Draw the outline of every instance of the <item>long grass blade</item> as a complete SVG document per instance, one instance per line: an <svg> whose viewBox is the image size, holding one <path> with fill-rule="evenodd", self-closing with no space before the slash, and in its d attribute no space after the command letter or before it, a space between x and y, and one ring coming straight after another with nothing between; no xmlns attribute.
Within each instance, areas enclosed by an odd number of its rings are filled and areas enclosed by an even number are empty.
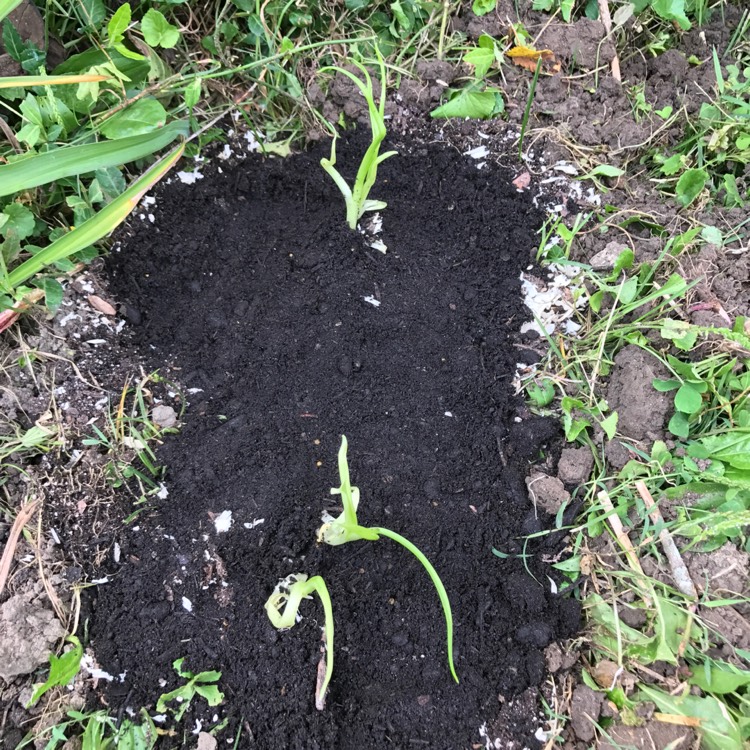
<svg viewBox="0 0 750 750"><path fill-rule="evenodd" d="M23 0L0 0L0 22L11 13Z"/></svg>
<svg viewBox="0 0 750 750"><path fill-rule="evenodd" d="M19 87L26 87L69 84L75 84L87 82L94 82L107 80L107 76L90 74L82 74L80 75L38 76L18 76L4 77L0 78L0 89Z"/></svg>
<svg viewBox="0 0 750 750"><path fill-rule="evenodd" d="M65 147L39 154L29 155L4 165L0 165L0 196L8 195L52 182L59 179L113 166L118 166L150 155L170 144L178 137L187 135L189 125L184 121L176 121L160 129L146 134L108 141L101 141L89 144Z"/></svg>
<svg viewBox="0 0 750 750"><path fill-rule="evenodd" d="M370 527L369 531L374 531L395 541L412 553L420 562L426 570L436 589L444 613L447 635L447 654L450 671L456 683L460 683L455 669L453 657L453 622L451 606L442 581L434 568L425 555L409 540L397 533L382 527Z"/></svg>
<svg viewBox="0 0 750 750"><path fill-rule="evenodd" d="M119 196L91 218L15 268L8 276L9 287L15 288L28 280L42 269L71 255L91 245L111 233L135 208L144 194L163 177L181 156L185 145L181 145L154 165Z"/></svg>

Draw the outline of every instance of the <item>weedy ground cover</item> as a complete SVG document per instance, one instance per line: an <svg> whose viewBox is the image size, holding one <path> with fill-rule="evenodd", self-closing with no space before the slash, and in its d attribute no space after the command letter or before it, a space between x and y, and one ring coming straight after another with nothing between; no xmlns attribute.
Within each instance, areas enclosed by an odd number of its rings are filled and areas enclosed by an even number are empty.
<svg viewBox="0 0 750 750"><path fill-rule="evenodd" d="M723 620L737 622L748 603L741 579L727 583L709 573L711 554L719 554L745 569L750 517L750 487L747 462L750 397L750 332L743 316L709 327L690 322L691 285L678 271L703 240L699 227L668 240L656 261L634 264L631 251L623 250L607 277L583 267L581 293L587 297L589 313L578 318L583 328L574 336L555 335L541 372L527 388L536 405L558 404L567 440L592 450L594 470L589 482L579 489L588 507L579 524L570 527L572 556L558 566L575 582L584 582L581 597L590 622L589 663L582 673L585 683L612 705L625 723L634 721L642 701L652 701L667 721L696 727L704 747L743 747L749 735L747 649L733 641ZM607 395L606 378L623 361L617 354L636 347L665 374L651 379L644 392L669 394L665 409L653 411L651 428L658 434L667 415L672 414L660 437L644 452L631 424L618 424L618 412L628 411L620 396ZM612 442L626 446L627 456L613 469ZM604 717L597 722L604 738L616 725ZM672 665L654 682L655 664ZM605 561L611 553L619 557L619 566Z"/></svg>

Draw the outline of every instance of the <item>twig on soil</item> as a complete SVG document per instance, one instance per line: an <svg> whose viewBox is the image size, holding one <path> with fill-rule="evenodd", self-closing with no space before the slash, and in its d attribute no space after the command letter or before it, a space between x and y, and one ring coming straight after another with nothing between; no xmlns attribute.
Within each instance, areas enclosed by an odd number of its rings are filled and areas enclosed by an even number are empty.
<svg viewBox="0 0 750 750"><path fill-rule="evenodd" d="M612 22L608 4L608 0L598 0L599 14L605 29L606 37L604 38L610 37L612 33ZM615 46L614 56L611 62L612 75L615 80L621 83L621 74L619 60Z"/></svg>
<svg viewBox="0 0 750 750"><path fill-rule="evenodd" d="M690 576L688 569L681 556L669 531L666 527L663 517L651 494L643 481L638 479L635 485L648 510L649 516L654 524L659 528L659 538L672 572L673 577L680 592L691 599L696 600L698 595L696 588Z"/></svg>
<svg viewBox="0 0 750 750"><path fill-rule="evenodd" d="M602 506L607 513L607 518L624 552L633 571L639 576L644 577L645 575L634 547L627 534L607 492L603 490L598 493L597 497Z"/></svg>
<svg viewBox="0 0 750 750"><path fill-rule="evenodd" d="M41 579L48 597L57 616L61 623L67 623L68 615L64 606L57 593L52 587L45 573L42 555L42 513L39 512L37 518L37 532L35 548L40 579Z"/></svg>
<svg viewBox="0 0 750 750"><path fill-rule="evenodd" d="M31 519L38 506L38 501L34 499L23 505L16 516L0 561L0 595L3 593L10 571L13 558L18 540L22 531L25 526Z"/></svg>
<svg viewBox="0 0 750 750"><path fill-rule="evenodd" d="M650 519L657 527L661 527L659 538L668 561L676 584L681 593L693 600L687 611L687 618L682 639L678 648L678 655L682 656L688 644L697 607L698 594L687 567L666 526L662 515L651 494L643 481L638 479L635 485L648 510Z"/></svg>

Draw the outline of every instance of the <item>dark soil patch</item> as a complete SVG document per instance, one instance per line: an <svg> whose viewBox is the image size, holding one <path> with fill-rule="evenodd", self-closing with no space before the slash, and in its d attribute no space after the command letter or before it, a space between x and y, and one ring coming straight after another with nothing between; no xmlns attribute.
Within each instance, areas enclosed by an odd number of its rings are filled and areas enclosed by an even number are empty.
<svg viewBox="0 0 750 750"><path fill-rule="evenodd" d="M110 262L113 291L130 305L137 344L154 349L154 365L172 362L186 388L195 389L183 431L160 449L170 496L121 537L121 561L111 582L98 588L90 632L97 658L113 674L127 673L124 683L109 691L110 706L154 705L163 678L173 687L172 660L186 655L190 669L220 669L231 726L243 725L242 748L470 748L484 723L516 746L535 746L539 717L529 710L504 727L496 726L502 702L543 682L545 645L575 633L580 618L577 602L551 594L540 546L528 547L530 576L520 559L493 557L492 547L521 554L522 536L540 528L522 481L529 465L557 435L553 422L530 417L510 386L517 355L513 342L527 313L519 300L519 273L532 259L542 216L509 184L512 175L463 159L449 148L396 146L401 154L383 166L375 197L388 200L383 235L390 251L383 256L345 228L342 199L318 164L320 153L267 161L253 159L192 186L172 185L159 196L156 227L139 227ZM341 433L348 435L353 481L362 489L361 521L399 530L425 551L440 572L454 607L456 667L462 683L455 686L446 667L444 626L436 595L419 564L390 541L322 548L314 540L330 487L338 484L336 455ZM315 712L313 696L320 640L318 604L304 604L304 620L291 632L279 634L269 624L262 606L279 578L298 571L324 575L332 595L336 620L336 666L326 711ZM231 509L234 523L228 534L217 534L211 517ZM340 145L340 163L353 165L364 144ZM192 602L192 614L182 608L182 596Z"/></svg>

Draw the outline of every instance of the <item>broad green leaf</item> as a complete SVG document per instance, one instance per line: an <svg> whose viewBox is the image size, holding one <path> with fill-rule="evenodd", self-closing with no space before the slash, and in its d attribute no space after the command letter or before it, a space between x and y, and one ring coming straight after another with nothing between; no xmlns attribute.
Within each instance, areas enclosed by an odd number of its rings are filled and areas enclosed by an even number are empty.
<svg viewBox="0 0 750 750"><path fill-rule="evenodd" d="M671 176L679 172L683 165L683 157L679 154L674 154L674 155L666 159L661 163L660 170L664 175Z"/></svg>
<svg viewBox="0 0 750 750"><path fill-rule="evenodd" d="M7 219L2 224L0 232L7 237L14 237L19 240L25 239L31 235L34 229L35 223L35 219L32 211L22 204L17 202L13 202L4 207L2 215Z"/></svg>
<svg viewBox="0 0 750 750"><path fill-rule="evenodd" d="M73 6L76 10L83 23L85 29L99 30L107 14L107 10L103 0L75 0Z"/></svg>
<svg viewBox="0 0 750 750"><path fill-rule="evenodd" d="M34 705L46 692L54 687L68 685L78 673L83 652L82 645L76 636L70 635L65 639L73 644L73 648L58 657L53 653L50 654L50 674L45 683L36 686L27 707Z"/></svg>
<svg viewBox="0 0 750 750"><path fill-rule="evenodd" d="M680 381L673 379L664 380L660 379L655 379L651 381L654 389L660 392L667 392L678 389L681 385Z"/></svg>
<svg viewBox="0 0 750 750"><path fill-rule="evenodd" d="M619 297L622 303L627 305L635 299L638 289L638 278L634 275L622 284L619 289Z"/></svg>
<svg viewBox="0 0 750 750"><path fill-rule="evenodd" d="M166 121L167 114L164 108L156 98L145 98L137 101L104 122L100 129L102 134L107 138L113 140L145 134L163 127Z"/></svg>
<svg viewBox="0 0 750 750"><path fill-rule="evenodd" d="M690 384L685 383L678 389L674 399L675 407L678 411L689 415L699 411L703 403L701 393Z"/></svg>
<svg viewBox="0 0 750 750"><path fill-rule="evenodd" d="M688 351L693 347L697 339L698 332L698 328L684 321L673 319L665 319L662 324L660 331L662 338L670 340L679 348Z"/></svg>
<svg viewBox="0 0 750 750"><path fill-rule="evenodd" d="M399 31L402 33L395 35L401 37L410 32L413 25L413 20L409 18L400 0L394 0L396 1L391 3L390 8L399 26Z"/></svg>
<svg viewBox="0 0 750 750"><path fill-rule="evenodd" d="M206 671L196 674L193 678L196 683L204 683L217 682L221 677L221 671L211 670L210 671Z"/></svg>
<svg viewBox="0 0 750 750"><path fill-rule="evenodd" d="M668 428L671 433L676 436L685 439L689 436L689 424L687 416L683 412L677 411L670 420L668 424Z"/></svg>
<svg viewBox="0 0 750 750"><path fill-rule="evenodd" d="M633 265L635 258L634 252L629 248L625 248L618 256L615 262L612 273L615 278L619 277L621 270L630 269Z"/></svg>
<svg viewBox="0 0 750 750"><path fill-rule="evenodd" d="M185 105L191 109L197 104L200 98L201 90L201 81L199 78L195 78L192 82L187 85L184 92Z"/></svg>
<svg viewBox="0 0 750 750"><path fill-rule="evenodd" d="M726 193L725 204L728 207L741 207L744 203L737 184L735 176L731 174L725 174L723 179L724 181L724 188Z"/></svg>
<svg viewBox="0 0 750 750"><path fill-rule="evenodd" d="M716 663L712 664L707 661L704 667L692 667L693 676L689 680L691 684L696 685L705 692L716 694L726 694L736 692L739 688L750 685L750 671L740 670L729 664Z"/></svg>
<svg viewBox="0 0 750 750"><path fill-rule="evenodd" d="M196 684L195 687L195 692L199 695L206 699L206 700L210 706L215 706L220 704L224 698L224 694L220 691L216 685Z"/></svg>
<svg viewBox="0 0 750 750"><path fill-rule="evenodd" d="M21 63L26 46L22 38L12 22L7 20L2 23L2 44L5 52L15 61Z"/></svg>
<svg viewBox="0 0 750 750"><path fill-rule="evenodd" d="M702 737L701 747L711 750L742 750L743 742L737 725L724 705L713 696L700 697L689 694L674 696L641 683L640 689L648 699L654 702L661 712L700 719L700 726L698 730Z"/></svg>
<svg viewBox="0 0 750 750"><path fill-rule="evenodd" d="M82 225L69 232L12 270L8 276L8 284L13 288L18 287L44 268L72 255L77 252L92 245L113 231L134 209L144 194L156 184L176 162L183 153L184 147L182 145L154 165L122 194Z"/></svg>
<svg viewBox="0 0 750 750"><path fill-rule="evenodd" d="M472 11L475 15L480 16L486 15L495 9L498 0L474 0L472 7Z"/></svg>
<svg viewBox="0 0 750 750"><path fill-rule="evenodd" d="M483 47L476 47L465 54L463 58L463 62L473 65L475 69L475 77L482 80L495 60L494 49Z"/></svg>
<svg viewBox="0 0 750 750"><path fill-rule="evenodd" d="M168 145L178 137L187 135L187 123L183 121L175 121L156 131L143 135L111 141L104 141L78 146L71 146L49 151L41 154L28 155L4 165L0 165L0 196L7 195L68 177L123 164L146 157Z"/></svg>
<svg viewBox="0 0 750 750"><path fill-rule="evenodd" d="M146 43L151 47L174 48L180 39L180 33L178 28L169 23L160 11L151 8L146 13L141 22L141 27Z"/></svg>
<svg viewBox="0 0 750 750"><path fill-rule="evenodd" d="M111 201L126 189L126 182L120 170L116 167L108 167L106 168L98 169L94 172L95 178L101 189L107 202Z"/></svg>
<svg viewBox="0 0 750 750"><path fill-rule="evenodd" d="M689 30L691 25L685 13L685 0L653 0L651 7L654 13L666 20L672 21L676 21L683 30Z"/></svg>
<svg viewBox="0 0 750 750"><path fill-rule="evenodd" d="M113 15L108 24L107 29L108 37L111 44L114 45L121 43L124 38L124 34L131 22L131 10L129 1L121 5Z"/></svg>
<svg viewBox="0 0 750 750"><path fill-rule="evenodd" d="M452 118L450 117L481 119L489 119L493 114L496 107L495 93L491 91L478 92L478 91L463 90L451 99L431 112L431 117L436 118Z"/></svg>
<svg viewBox="0 0 750 750"><path fill-rule="evenodd" d="M723 236L721 230L714 226L704 226L701 232L701 237L708 243L720 247L723 245Z"/></svg>
<svg viewBox="0 0 750 750"><path fill-rule="evenodd" d="M63 301L64 291L62 286L55 278L41 278L35 285L42 289L45 294L45 304L51 313L56 313Z"/></svg>
<svg viewBox="0 0 750 750"><path fill-rule="evenodd" d="M696 199L703 189L708 179L708 173L702 169L692 168L685 171L677 182L676 189L676 197L679 203L684 207L688 206Z"/></svg>
<svg viewBox="0 0 750 750"><path fill-rule="evenodd" d="M739 470L750 470L750 428L734 428L723 434L704 437L700 442L712 459L717 459Z"/></svg>
<svg viewBox="0 0 750 750"><path fill-rule="evenodd" d="M603 429L609 440L612 440L615 436L618 419L618 412L612 412L608 417L600 422L601 429Z"/></svg>

